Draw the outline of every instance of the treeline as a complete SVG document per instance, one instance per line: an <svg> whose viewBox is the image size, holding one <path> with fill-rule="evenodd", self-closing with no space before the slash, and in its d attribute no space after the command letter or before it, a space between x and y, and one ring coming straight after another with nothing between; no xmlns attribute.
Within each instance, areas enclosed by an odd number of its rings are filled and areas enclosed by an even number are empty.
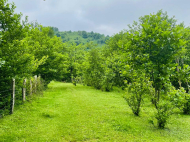
<svg viewBox="0 0 190 142"><path fill-rule="evenodd" d="M60 38L53 35L51 28L42 26L35 23L28 23L27 18L21 22L21 14L14 13L15 5L7 3L7 0L0 0L0 61L0 110L6 106L10 106L9 102L11 95L11 91L7 92L5 91L11 89L11 84L13 77L16 81L16 96L22 95L22 91L23 81L26 78L30 80L34 75L40 75L45 81L46 86L52 79L58 79L63 78L63 75L65 72L67 58L66 53L66 47Z"/></svg>
<svg viewBox="0 0 190 142"><path fill-rule="evenodd" d="M177 24L177 20L168 16L166 12L159 11L155 14L146 15L139 18L139 22L135 22L126 30L122 31L110 38L110 39L104 47L95 49L92 43L90 50L86 50L80 46L72 47L70 51L71 58L70 71L74 85L79 81L85 85L94 86L95 88L107 91L111 91L114 85L127 90L127 93L124 97L130 107L135 115L139 116L144 98L148 98L150 100L156 111L155 117L159 128L164 128L171 114L173 114L176 109L186 114L190 114L190 96L189 92L190 76L190 45L190 28L183 25L185 24Z"/></svg>
<svg viewBox="0 0 190 142"><path fill-rule="evenodd" d="M93 32L79 31L67 31L61 32L55 27L51 27L55 33L55 34L57 37L61 37L62 41L65 42L69 42L76 43L77 45L81 44L85 44L91 41L92 41L100 46L104 45L105 44L107 40L109 40L110 37L108 35L106 36L103 34L95 33L92 31Z"/></svg>

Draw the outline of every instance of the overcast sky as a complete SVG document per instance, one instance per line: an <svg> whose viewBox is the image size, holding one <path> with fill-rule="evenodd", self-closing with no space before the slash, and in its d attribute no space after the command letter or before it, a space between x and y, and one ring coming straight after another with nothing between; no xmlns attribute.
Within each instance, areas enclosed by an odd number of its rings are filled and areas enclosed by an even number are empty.
<svg viewBox="0 0 190 142"><path fill-rule="evenodd" d="M184 22L187 27L190 23L190 0L44 0L10 0L7 2L14 2L17 7L16 10L17 13L23 13L24 16L29 16L29 21L37 21L44 26L51 26L58 27L60 31L69 31L69 30L73 31L84 30L89 32L92 31L107 35L112 35L119 32L124 29L127 29L127 25L133 23L133 21L138 21L138 17L152 13L156 13L158 10L163 9L163 11L167 11L169 16L175 16L178 22Z"/></svg>

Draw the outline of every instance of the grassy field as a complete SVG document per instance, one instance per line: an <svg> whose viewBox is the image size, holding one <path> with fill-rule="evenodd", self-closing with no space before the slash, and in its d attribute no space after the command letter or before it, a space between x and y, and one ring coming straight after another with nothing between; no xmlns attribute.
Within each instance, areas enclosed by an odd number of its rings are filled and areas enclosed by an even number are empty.
<svg viewBox="0 0 190 142"><path fill-rule="evenodd" d="M91 142L148 142L180 142L178 141L186 142L190 142L190 116L175 114L171 117L166 129L157 129L155 121L154 125L149 122L154 121L154 108L148 103L142 107L141 117L137 117L133 115L125 100L122 97L122 91L116 90L112 92L104 92L80 85L74 86L72 84L55 82L51 82L48 89L44 92L44 96L36 99L32 103L28 102L16 109L13 115L7 116L1 119L0 120L0 142L74 142L80 141Z"/></svg>

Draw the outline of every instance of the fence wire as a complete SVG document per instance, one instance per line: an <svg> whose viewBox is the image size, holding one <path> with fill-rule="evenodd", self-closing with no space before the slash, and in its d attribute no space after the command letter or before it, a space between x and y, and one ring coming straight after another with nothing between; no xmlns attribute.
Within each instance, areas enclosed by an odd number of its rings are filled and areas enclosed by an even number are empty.
<svg viewBox="0 0 190 142"><path fill-rule="evenodd" d="M32 84L32 89L30 86L30 82L26 82L26 85L23 85L19 80L16 84L14 90L15 94L14 99L14 106L18 106L22 105L24 101L23 100L23 88L25 88L25 101L30 100L32 94L43 94L43 82L40 80L37 79L40 79L41 78L36 78L37 80L35 82L33 79ZM13 88L9 89L0 91L0 119L1 117L1 116L6 115L11 113L12 106L13 100ZM36 85L36 89L35 87Z"/></svg>

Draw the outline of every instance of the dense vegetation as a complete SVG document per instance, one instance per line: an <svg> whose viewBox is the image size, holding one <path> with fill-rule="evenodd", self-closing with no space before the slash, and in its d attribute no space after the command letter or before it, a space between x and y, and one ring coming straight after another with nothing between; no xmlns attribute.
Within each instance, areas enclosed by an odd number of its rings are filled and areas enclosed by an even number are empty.
<svg viewBox="0 0 190 142"><path fill-rule="evenodd" d="M91 41L92 41L100 46L103 46L110 37L108 35L106 36L103 34L95 33L92 31L93 32L79 31L73 31L75 32L70 31L66 31L62 32L58 30L59 29L55 27L51 27L51 28L54 32L57 37L61 37L62 41L65 42L69 42L76 43L77 45L81 44L85 44Z"/></svg>
<svg viewBox="0 0 190 142"><path fill-rule="evenodd" d="M22 86L22 80L25 78L30 78L35 75L41 75L44 80L45 78L46 84L51 80L57 78L62 78L65 66L65 62L67 58L66 54L62 54L66 51L66 49L61 39L53 35L50 28L35 24L29 24L26 17L25 21L21 22L21 14L15 14L14 12L15 6L10 4L5 0L0 0L0 35L1 35L0 42L0 101L0 109L4 108L6 105L8 110L10 105L9 99L10 101L10 95L9 95L11 91L5 92L6 90L10 90L11 82L12 78L15 78L17 86L16 85L17 94L21 94L22 90L20 90L20 86Z"/></svg>
<svg viewBox="0 0 190 142"><path fill-rule="evenodd" d="M164 128L170 116L174 113L176 109L185 114L190 114L190 103L189 86L190 78L189 74L190 68L189 48L190 34L190 28L186 27L182 24L178 24L174 17L170 18L165 12L159 11L155 14L146 15L139 18L139 22L135 22L126 30L120 32L109 39L104 47L97 47L97 43L89 42L85 44L80 44L75 42L66 42L61 39L61 35L68 35L68 33L74 37L80 33L83 38L91 37L89 41L95 38L97 34L84 32L69 32L60 33L57 28L48 27L44 27L40 25L27 22L27 19L21 23L21 15L14 13L15 6L8 4L6 0L0 0L1 11L0 12L1 31L0 54L0 87L0 92L3 97L8 95L2 91L9 89L10 85L10 79L15 78L18 82L24 78L28 78L39 73L46 82L46 86L52 80L72 82L75 86L79 83L99 89L103 91L111 91L114 85L126 90L125 99L135 115L139 116L141 112L141 107L144 99L148 99L156 109L155 117L159 128ZM5 99L1 99L0 109L9 103ZM55 31L57 36L53 35Z"/></svg>

